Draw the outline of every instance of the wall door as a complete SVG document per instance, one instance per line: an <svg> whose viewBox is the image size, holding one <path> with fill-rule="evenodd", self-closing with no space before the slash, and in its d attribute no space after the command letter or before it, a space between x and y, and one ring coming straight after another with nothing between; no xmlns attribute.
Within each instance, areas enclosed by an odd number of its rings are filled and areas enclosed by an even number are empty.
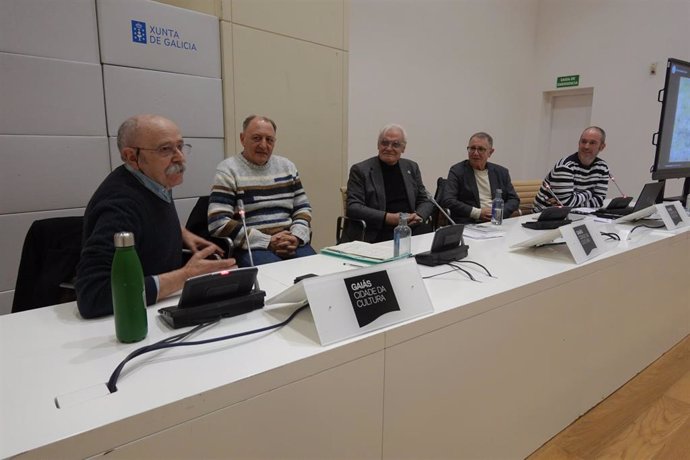
<svg viewBox="0 0 690 460"><path fill-rule="evenodd" d="M545 100L550 117L547 122L549 126L546 137L544 162L542 164L542 177L546 175L556 162L561 158L577 151L579 137L583 129L591 124L591 116L593 93L592 88L573 92L559 92L547 93Z"/></svg>

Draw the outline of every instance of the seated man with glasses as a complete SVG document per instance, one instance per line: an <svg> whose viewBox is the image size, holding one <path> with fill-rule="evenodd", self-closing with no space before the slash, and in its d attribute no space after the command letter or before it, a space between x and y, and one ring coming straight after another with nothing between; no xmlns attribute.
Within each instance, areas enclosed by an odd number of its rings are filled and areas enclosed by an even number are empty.
<svg viewBox="0 0 690 460"><path fill-rule="evenodd" d="M509 217L519 208L520 200L512 184L508 169L487 161L494 151L492 138L488 133L478 132L471 136L467 147L468 159L454 165L450 168L445 188L441 202L442 206L450 210L451 216L456 223L477 223L491 221L491 203L495 196L497 189L501 190L504 203L504 216Z"/></svg>
<svg viewBox="0 0 690 460"><path fill-rule="evenodd" d="M408 225L412 228L413 234L417 234L431 231L430 225L421 223L432 214L434 206L427 196L419 168L416 162L400 158L407 145L407 136L402 126L390 123L382 128L378 137L378 155L351 166L347 187L347 217L364 220L366 224L365 240L369 242L378 242L393 239L393 229L400 223L400 213L408 213Z"/></svg>
<svg viewBox="0 0 690 460"><path fill-rule="evenodd" d="M273 154L277 128L275 122L267 117L252 115L244 120L240 139L243 149L241 153L223 160L217 167L209 200L208 217L208 228L211 236L231 238L236 249L234 254L240 266L260 265L290 258L316 254L309 243L311 234L310 226L312 211L296 166L287 158ZM244 211L247 229L243 225L240 213ZM239 208L239 199L243 202L244 209ZM246 250L251 247L251 254Z"/></svg>
<svg viewBox="0 0 690 460"><path fill-rule="evenodd" d="M125 231L133 233L136 248L144 273L146 304L150 305L181 290L186 278L235 267L234 259L206 260L210 255L223 253L219 247L190 232L180 225L171 190L182 182L187 158L192 146L185 144L176 124L165 118L154 115L139 115L127 119L118 130L117 145L124 163L109 174L94 193L85 210L82 253L77 268L76 291L78 308L84 319L113 314L110 279L111 266L115 250L113 237L115 233ZM186 264L182 263L182 245L192 250L193 254Z"/></svg>

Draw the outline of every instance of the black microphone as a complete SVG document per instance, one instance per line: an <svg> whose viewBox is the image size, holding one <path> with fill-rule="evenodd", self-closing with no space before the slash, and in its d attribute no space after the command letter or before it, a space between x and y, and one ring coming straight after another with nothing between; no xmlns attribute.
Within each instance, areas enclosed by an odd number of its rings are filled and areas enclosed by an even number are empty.
<svg viewBox="0 0 690 460"><path fill-rule="evenodd" d="M563 203L561 202L553 191L548 183L548 182L545 181L543 185L549 192L551 195L561 207L565 207Z"/></svg>
<svg viewBox="0 0 690 460"><path fill-rule="evenodd" d="M248 236L248 228L246 224L245 215L245 210L244 205L242 199L238 199L237 202L238 213L241 219L245 232L245 238L251 266L254 267L253 257ZM259 290L258 275L255 281L255 289Z"/></svg>
<svg viewBox="0 0 690 460"><path fill-rule="evenodd" d="M428 190L425 190L427 198L433 203L436 207L447 219L452 225L456 225L455 221L450 217L442 207L438 204L434 198L430 193Z"/></svg>
<svg viewBox="0 0 690 460"><path fill-rule="evenodd" d="M618 185L614 177L609 172L609 177L611 181L612 181L619 192L622 196L622 197L626 198L627 196L621 189Z"/></svg>

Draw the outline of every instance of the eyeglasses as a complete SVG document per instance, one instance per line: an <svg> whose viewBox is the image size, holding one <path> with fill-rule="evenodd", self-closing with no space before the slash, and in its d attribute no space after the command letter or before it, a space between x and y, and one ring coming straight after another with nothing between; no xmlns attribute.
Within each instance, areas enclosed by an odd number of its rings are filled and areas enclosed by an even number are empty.
<svg viewBox="0 0 690 460"><path fill-rule="evenodd" d="M379 140L379 144L384 147L388 147L390 146L395 149L398 149L404 145L405 144L399 141Z"/></svg>
<svg viewBox="0 0 690 460"><path fill-rule="evenodd" d="M164 145L160 147L154 149L141 147L131 147L137 149L137 158L139 155L139 150L143 150L154 151L159 155L164 158L168 158L175 154L178 150L179 151L186 156L190 154L192 146L189 144L185 144L181 143L176 145Z"/></svg>
<svg viewBox="0 0 690 460"><path fill-rule="evenodd" d="M469 146L467 148L467 152L470 153L475 152L475 151L481 154L487 152L487 149L483 147Z"/></svg>

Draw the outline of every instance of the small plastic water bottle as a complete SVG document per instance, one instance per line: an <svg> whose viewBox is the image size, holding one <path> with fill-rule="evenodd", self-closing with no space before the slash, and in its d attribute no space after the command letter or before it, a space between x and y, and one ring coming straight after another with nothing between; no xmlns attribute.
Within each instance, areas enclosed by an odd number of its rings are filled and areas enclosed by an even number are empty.
<svg viewBox="0 0 690 460"><path fill-rule="evenodd" d="M404 213L400 213L400 221L394 230L394 257L409 256L411 253L411 229L407 224L408 214Z"/></svg>
<svg viewBox="0 0 690 460"><path fill-rule="evenodd" d="M491 220L492 224L497 225L501 225L503 220L504 202L501 189L497 189L496 192L495 197L492 202L492 209Z"/></svg>
<svg viewBox="0 0 690 460"><path fill-rule="evenodd" d="M147 318L143 271L134 244L134 235L129 232L119 232L114 235L115 252L111 269L111 285L116 334L117 339L121 342L126 343L136 342L144 339L147 334Z"/></svg>

